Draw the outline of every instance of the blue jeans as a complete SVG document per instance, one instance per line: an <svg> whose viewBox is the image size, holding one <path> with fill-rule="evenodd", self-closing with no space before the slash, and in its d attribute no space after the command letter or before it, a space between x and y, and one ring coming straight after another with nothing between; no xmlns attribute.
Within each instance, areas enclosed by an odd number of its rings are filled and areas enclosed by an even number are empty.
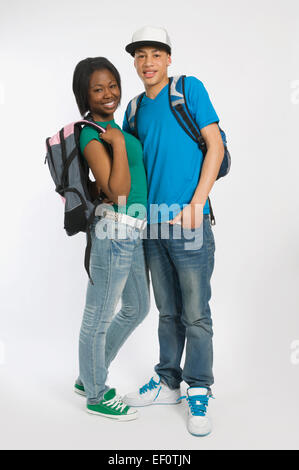
<svg viewBox="0 0 299 470"><path fill-rule="evenodd" d="M87 289L86 301L79 342L79 357L80 375L76 383L84 385L88 404L95 404L101 401L105 392L110 388L106 386L108 367L117 354L120 348L135 328L142 322L149 310L149 280L145 260L143 245L139 230L105 218L96 218L91 230L92 238L92 246L90 262L90 272L94 285L89 281ZM99 238L105 227L114 238ZM115 310L120 299L122 303L121 309L115 316Z"/></svg>
<svg viewBox="0 0 299 470"><path fill-rule="evenodd" d="M214 381L212 369L213 361L213 353L212 338L213 334L211 314L209 303L211 296L210 281L214 266L214 257L215 245L213 233L208 215L204 215L203 223L201 227L197 229L185 231L181 239L175 239L175 232L181 231L181 227L177 225L169 225L169 239L165 239L159 235L158 239L149 239L150 224L145 242L145 250L147 262L151 272L151 278L157 307L159 311L159 325L160 361L154 370L160 375L162 382L166 383L171 389L177 388L183 379L189 386L210 388ZM185 342L186 346L185 363L182 371L180 365ZM196 239L195 250L191 243L190 238L192 234ZM186 249L189 243L192 249ZM162 226L166 224L157 224ZM197 242L201 239L201 243Z"/></svg>

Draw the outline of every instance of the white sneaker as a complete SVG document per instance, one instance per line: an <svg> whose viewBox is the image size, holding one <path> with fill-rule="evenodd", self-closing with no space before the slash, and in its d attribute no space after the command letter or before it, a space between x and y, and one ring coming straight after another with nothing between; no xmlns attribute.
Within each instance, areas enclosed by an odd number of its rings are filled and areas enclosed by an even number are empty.
<svg viewBox="0 0 299 470"><path fill-rule="evenodd" d="M209 399L213 397L207 393L209 393L207 388L197 387L189 387L187 390L187 396L182 398L186 398L189 406L187 422L187 428L189 432L193 435L198 436L205 436L211 433L212 429L212 425L210 420L207 414L207 408Z"/></svg>
<svg viewBox="0 0 299 470"><path fill-rule="evenodd" d="M160 377L156 374L154 374L150 381L142 387L140 388L138 392L129 393L123 397L123 402L130 406L137 407L147 406L152 405L166 405L177 404L181 402L180 397L180 388L172 390L166 385L162 383Z"/></svg>

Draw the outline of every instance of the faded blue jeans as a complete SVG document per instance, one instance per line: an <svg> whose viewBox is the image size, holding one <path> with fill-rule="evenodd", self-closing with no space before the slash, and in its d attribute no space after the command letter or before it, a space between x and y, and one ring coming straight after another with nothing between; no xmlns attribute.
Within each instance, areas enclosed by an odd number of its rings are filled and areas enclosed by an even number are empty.
<svg viewBox="0 0 299 470"><path fill-rule="evenodd" d="M106 384L109 365L133 330L142 322L149 310L149 280L145 260L143 245L139 230L106 218L96 217L91 229L92 241L92 246L90 262L90 273L94 283L88 282L85 308L80 332L79 347L79 361L80 373L77 383L83 384L86 394L88 404L97 404L109 388ZM115 311L120 298L122 303L121 310L115 315ZM100 238L106 228L110 237Z"/></svg>
<svg viewBox="0 0 299 470"><path fill-rule="evenodd" d="M149 239L149 233L150 225L148 225L147 238L145 242L145 251L148 267L149 265L156 304L159 311L159 327L160 361L154 370L160 375L162 382L166 383L171 389L178 388L182 379L191 387L205 387L210 388L214 381L212 369L213 361L213 352L212 339L213 335L211 313L209 305L211 294L210 281L214 266L214 260L215 242L210 222L209 215L204 215L203 224L199 229L181 231L181 226L175 225L169 225L169 239L164 239L159 235L158 239ZM186 346L185 363L182 371L180 365L185 342ZM182 237L175 240L175 233L182 232ZM190 236L194 236L195 245L193 245ZM164 224L159 224L160 229Z"/></svg>

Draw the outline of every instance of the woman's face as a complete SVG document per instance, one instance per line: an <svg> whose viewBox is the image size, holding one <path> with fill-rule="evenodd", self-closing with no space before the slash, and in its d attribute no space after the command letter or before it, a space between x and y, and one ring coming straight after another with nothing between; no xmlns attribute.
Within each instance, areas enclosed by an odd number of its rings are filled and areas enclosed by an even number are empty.
<svg viewBox="0 0 299 470"><path fill-rule="evenodd" d="M120 101L120 90L113 74L107 69L97 70L93 72L90 78L88 93L89 108L95 120L104 121L108 121L113 119L113 115Z"/></svg>

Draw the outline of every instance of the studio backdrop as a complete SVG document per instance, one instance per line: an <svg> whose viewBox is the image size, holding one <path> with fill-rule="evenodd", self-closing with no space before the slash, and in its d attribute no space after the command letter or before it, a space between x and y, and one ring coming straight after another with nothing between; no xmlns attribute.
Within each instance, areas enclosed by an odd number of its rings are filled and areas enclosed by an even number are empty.
<svg viewBox="0 0 299 470"><path fill-rule="evenodd" d="M298 210L299 38L299 5L297 0L233 0L208 2L200 0L104 1L100 0L68 1L11 0L0 4L1 208L1 249L0 389L0 448L188 449L197 448L298 448L299 324ZM144 409L138 421L120 426L88 416L84 411L84 402L71 391L78 372L78 342L88 280L84 267L85 234L68 237L63 228L63 205L44 162L46 152L45 141L63 126L80 118L72 90L72 77L75 66L82 58L105 56L116 66L121 75L123 91L122 102L116 114L116 122L121 126L128 101L143 90L131 57L124 49L137 29L147 24L166 27L172 40L172 64L169 69L169 76L181 74L198 77L205 84L227 136L233 162L229 176L216 182L211 194L215 216L216 263L212 281L212 311L214 326L214 400L211 406L215 432L206 440L199 440L186 433L184 407ZM142 386L151 376L159 357L157 329L158 313L151 290L151 312L128 340L111 366L109 380L123 394Z"/></svg>

